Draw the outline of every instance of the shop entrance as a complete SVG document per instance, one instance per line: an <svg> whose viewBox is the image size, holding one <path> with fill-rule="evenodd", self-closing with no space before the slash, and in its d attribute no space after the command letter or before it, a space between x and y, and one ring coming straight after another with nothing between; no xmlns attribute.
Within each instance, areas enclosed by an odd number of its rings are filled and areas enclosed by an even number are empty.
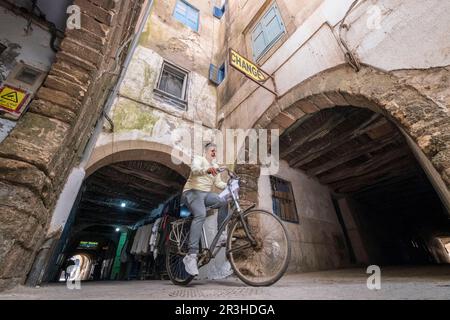
<svg viewBox="0 0 450 320"><path fill-rule="evenodd" d="M49 282L66 281L67 267L75 262L75 267L68 271L70 280L92 281L111 280L142 280L166 278L164 259L164 241L170 219L178 214L179 196L186 179L183 175L159 162L142 160L131 160L111 163L96 170L85 179L59 244L54 253L54 263L48 272L47 278Z"/></svg>

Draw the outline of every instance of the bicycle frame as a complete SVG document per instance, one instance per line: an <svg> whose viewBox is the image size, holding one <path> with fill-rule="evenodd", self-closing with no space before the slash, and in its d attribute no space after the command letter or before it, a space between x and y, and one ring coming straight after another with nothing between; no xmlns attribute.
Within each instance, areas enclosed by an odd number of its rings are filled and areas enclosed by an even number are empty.
<svg viewBox="0 0 450 320"><path fill-rule="evenodd" d="M255 240L250 233L248 226L244 219L244 214L254 208L256 204L254 204L245 210L243 211L239 203L239 198L238 193L232 190L232 183L239 180L235 174L226 169L230 177L226 187L231 195L232 202L234 205L234 209L230 211L225 219L220 226L216 235L209 246L204 226L202 228L202 239L205 246L199 254L199 266L206 265L213 257L214 259L222 247L215 247L221 235L227 226L231 222L237 219L240 219L244 228L245 233L250 242L249 244L233 249L233 251L241 250L256 244ZM187 236L183 241L182 236L183 228L190 218L181 219L171 223L174 230L170 234L170 240L176 242L179 250L181 254L187 254L181 250L187 240L188 242ZM226 254L228 255L231 251L227 250Z"/></svg>
<svg viewBox="0 0 450 320"><path fill-rule="evenodd" d="M218 229L218 231L212 242L209 247L204 226L202 228L202 238L206 248L205 247L206 253L202 252L200 254L199 265L201 266L207 264L211 259L216 257L221 248L216 246L221 234L225 231L226 226L233 220L240 219L244 228L246 235L250 241L250 245L244 246L237 248L233 249L233 251L243 249L257 243L250 233L247 224L244 219L244 214L255 207L255 204L243 211L239 203L238 195L231 189L231 185L230 181L236 178L232 178L227 185L228 191L230 192L235 209L229 213ZM227 255L232 251L227 251Z"/></svg>

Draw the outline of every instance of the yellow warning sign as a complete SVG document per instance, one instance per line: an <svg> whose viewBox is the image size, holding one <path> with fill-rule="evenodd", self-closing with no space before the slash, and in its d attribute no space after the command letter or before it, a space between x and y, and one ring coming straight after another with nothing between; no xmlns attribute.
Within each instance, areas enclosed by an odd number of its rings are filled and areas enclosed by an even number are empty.
<svg viewBox="0 0 450 320"><path fill-rule="evenodd" d="M11 86L6 85L0 88L0 109L10 112L15 113L20 113L22 108L28 97L28 93L22 90L15 88Z"/></svg>
<svg viewBox="0 0 450 320"><path fill-rule="evenodd" d="M229 56L230 60L230 65L232 66L241 72L254 81L259 82L265 82L269 77L269 75L256 65L232 49L231 48Z"/></svg>

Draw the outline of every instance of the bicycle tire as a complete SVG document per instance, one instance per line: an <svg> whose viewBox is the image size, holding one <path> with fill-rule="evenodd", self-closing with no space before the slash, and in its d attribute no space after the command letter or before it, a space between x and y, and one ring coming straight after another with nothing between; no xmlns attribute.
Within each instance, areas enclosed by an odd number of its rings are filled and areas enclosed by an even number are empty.
<svg viewBox="0 0 450 320"><path fill-rule="evenodd" d="M231 226L227 242L227 257L231 265L234 272L240 280L248 285L257 287L262 286L269 286L277 282L283 276L287 269L290 261L291 249L289 237L286 228L279 217L266 210L257 209L253 209L243 214L250 229L253 227L248 224L248 218L254 219L252 224L258 224L258 230L249 230L253 236L258 239L259 244L234 253L233 250L239 247L239 243L244 243L245 238L250 246L250 242L246 236L242 228L242 223L240 219L235 220ZM283 252L282 260L278 261L277 270L269 277L250 276L249 273L263 272L266 269L259 269L258 262L263 261L264 256L271 254L272 256L279 252L277 248L282 246L286 247L281 249ZM283 243L281 245L276 241L269 242L269 239L263 240L262 229L271 229L268 234L276 233ZM255 258L252 264L250 257ZM257 256L257 252L262 252ZM272 261L277 259L272 257Z"/></svg>
<svg viewBox="0 0 450 320"><path fill-rule="evenodd" d="M181 254L178 249L177 243L173 241L171 236L169 236L169 240L167 241L166 252L166 270L170 279L174 285L185 286L189 284L195 277L187 273L184 267L183 259L185 255ZM188 238L189 236L190 223L183 226L183 238ZM187 241L184 241L185 244L183 249L187 253ZM170 233L174 232L172 227Z"/></svg>

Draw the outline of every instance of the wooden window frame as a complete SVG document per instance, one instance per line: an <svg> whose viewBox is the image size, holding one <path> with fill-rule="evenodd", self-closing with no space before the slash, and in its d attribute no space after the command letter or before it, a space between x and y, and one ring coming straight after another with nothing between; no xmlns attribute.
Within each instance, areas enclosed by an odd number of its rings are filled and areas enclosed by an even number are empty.
<svg viewBox="0 0 450 320"><path fill-rule="evenodd" d="M275 1L268 5L250 30L249 34L252 53L253 58L255 62L260 62L263 58L288 32L279 7ZM283 29L281 33L266 45L264 49L260 52L258 56L254 55L255 51L254 43L252 38L255 31L260 24L261 24L263 19L274 6L278 16L281 21L281 24Z"/></svg>
<svg viewBox="0 0 450 320"><path fill-rule="evenodd" d="M272 195L271 197L272 201L272 207L273 209L273 204L274 198L284 201L289 201L291 206L293 215L296 219L290 219L281 209L279 213L272 209L276 215L282 220L287 222L299 224L300 223L298 213L297 207L293 190L292 183L289 181L277 176L272 175L269 176ZM286 184L290 191L288 192L275 191L272 180L277 180L282 183ZM288 196L282 195L282 193L288 193Z"/></svg>
<svg viewBox="0 0 450 320"><path fill-rule="evenodd" d="M184 110L187 110L187 103L189 75L189 71L175 65L167 61L163 61L163 62L156 86L154 89L155 92L167 100L171 103ZM171 94L161 89L160 88L162 77L165 70L173 71L178 73L184 76L184 79L182 91L182 96L181 98Z"/></svg>

